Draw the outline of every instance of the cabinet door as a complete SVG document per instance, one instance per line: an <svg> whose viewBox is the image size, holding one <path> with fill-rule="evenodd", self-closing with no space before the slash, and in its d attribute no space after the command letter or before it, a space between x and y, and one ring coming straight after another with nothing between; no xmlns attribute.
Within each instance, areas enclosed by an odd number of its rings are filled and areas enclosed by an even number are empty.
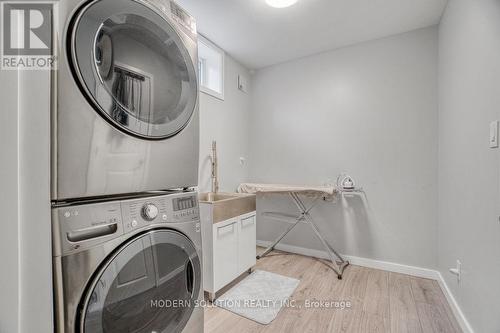
<svg viewBox="0 0 500 333"><path fill-rule="evenodd" d="M256 222L255 213L250 215L244 215L239 217L238 229L238 269L239 273L241 273L246 270L247 270L256 264Z"/></svg>
<svg viewBox="0 0 500 333"><path fill-rule="evenodd" d="M214 262L214 268L213 272L214 276L214 286L215 292L233 280L238 274L238 239L237 235L238 229L238 220L237 218L218 223L213 225L213 230L214 250L213 254Z"/></svg>

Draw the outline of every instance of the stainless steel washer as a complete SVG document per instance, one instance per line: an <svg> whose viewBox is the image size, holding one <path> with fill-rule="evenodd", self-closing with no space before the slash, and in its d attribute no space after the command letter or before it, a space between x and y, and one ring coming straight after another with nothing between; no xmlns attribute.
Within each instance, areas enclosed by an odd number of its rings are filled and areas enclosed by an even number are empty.
<svg viewBox="0 0 500 333"><path fill-rule="evenodd" d="M53 252L56 328L58 333L141 332L203 332L203 309L199 302L203 300L200 224L196 192L181 192L136 199L53 208Z"/></svg>
<svg viewBox="0 0 500 333"><path fill-rule="evenodd" d="M57 201L79 198L112 195L197 186L199 123L198 125L197 36L195 20L174 2L169 0L64 0L58 4L59 24L56 28L58 57L58 70L53 73L53 91L52 200Z"/></svg>

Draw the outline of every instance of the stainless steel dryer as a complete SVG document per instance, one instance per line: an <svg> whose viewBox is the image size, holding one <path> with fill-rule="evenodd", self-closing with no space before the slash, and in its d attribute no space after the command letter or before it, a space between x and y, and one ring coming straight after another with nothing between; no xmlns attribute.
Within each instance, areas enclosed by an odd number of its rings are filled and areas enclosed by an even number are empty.
<svg viewBox="0 0 500 333"><path fill-rule="evenodd" d="M138 199L68 206L53 209L53 251L56 329L60 333L82 333L163 332L167 333L184 332L203 333L203 309L199 303L203 298L203 289L201 285L201 247L199 214L196 192L183 192Z"/></svg>
<svg viewBox="0 0 500 333"><path fill-rule="evenodd" d="M59 25L57 29L59 68L54 74L53 152L52 199L58 201L69 199L188 187L197 185L199 126L198 122L197 37L195 20L174 2L167 0L66 0L59 3Z"/></svg>

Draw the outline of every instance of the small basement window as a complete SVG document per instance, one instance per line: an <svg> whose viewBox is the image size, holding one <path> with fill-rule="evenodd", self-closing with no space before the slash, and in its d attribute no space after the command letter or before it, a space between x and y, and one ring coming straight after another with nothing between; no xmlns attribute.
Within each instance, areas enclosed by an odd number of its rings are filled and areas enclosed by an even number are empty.
<svg viewBox="0 0 500 333"><path fill-rule="evenodd" d="M215 97L224 101L224 60L225 56L224 51L216 46L205 38L199 35L198 44L198 55L199 59L198 61L199 71L200 91Z"/></svg>

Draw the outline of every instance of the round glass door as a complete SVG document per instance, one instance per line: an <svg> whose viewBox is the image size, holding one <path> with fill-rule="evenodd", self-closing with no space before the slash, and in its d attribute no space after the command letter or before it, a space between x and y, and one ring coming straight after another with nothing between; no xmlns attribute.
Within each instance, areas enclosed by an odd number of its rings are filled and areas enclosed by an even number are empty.
<svg viewBox="0 0 500 333"><path fill-rule="evenodd" d="M143 3L133 0L96 0L85 6L75 18L70 43L72 68L81 88L94 108L116 127L136 136L152 139L162 139L176 134L188 123L196 104L198 87L196 71L192 58L179 34L168 19Z"/></svg>
<svg viewBox="0 0 500 333"><path fill-rule="evenodd" d="M120 248L112 258L105 264L92 284L88 294L83 300L82 314L80 328L82 333L163 332L181 332L186 325L194 309L200 290L201 271L200 260L192 243L183 235L174 231L166 230L160 230L144 234L130 241Z"/></svg>

